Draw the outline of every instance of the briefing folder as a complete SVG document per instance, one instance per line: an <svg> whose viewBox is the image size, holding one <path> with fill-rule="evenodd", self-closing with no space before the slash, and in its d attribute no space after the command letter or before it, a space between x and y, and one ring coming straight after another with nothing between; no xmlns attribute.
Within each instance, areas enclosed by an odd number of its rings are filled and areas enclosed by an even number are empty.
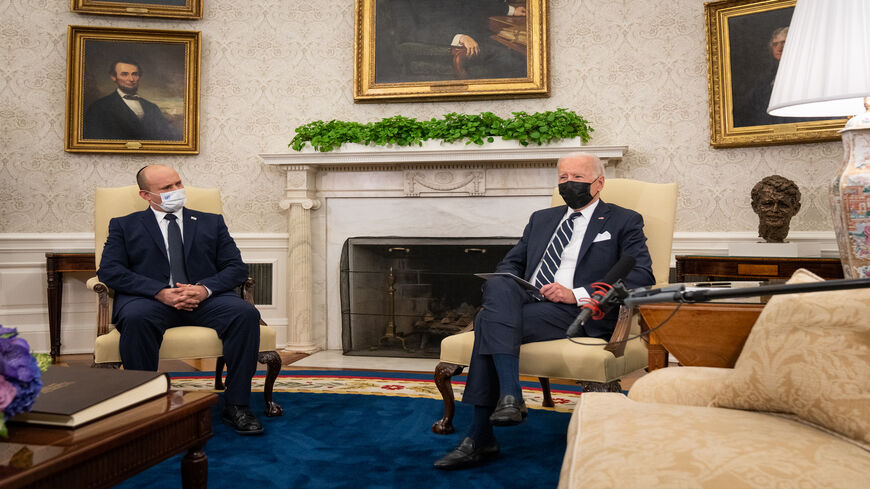
<svg viewBox="0 0 870 489"><path fill-rule="evenodd" d="M42 376L43 386L30 412L17 415L11 421L58 426L73 428L168 392L170 385L168 374L157 372L113 369L51 366Z"/></svg>
<svg viewBox="0 0 870 489"><path fill-rule="evenodd" d="M487 280L492 277L499 276L503 276L508 277L512 279L519 284L524 288L533 292L538 293L540 289L534 285L527 281L511 273L505 272L497 272L493 273L478 273L473 275Z"/></svg>

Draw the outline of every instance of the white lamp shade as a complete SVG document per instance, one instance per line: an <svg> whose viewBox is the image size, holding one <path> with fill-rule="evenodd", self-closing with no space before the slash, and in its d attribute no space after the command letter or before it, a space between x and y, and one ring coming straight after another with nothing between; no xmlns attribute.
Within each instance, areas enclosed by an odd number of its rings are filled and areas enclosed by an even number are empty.
<svg viewBox="0 0 870 489"><path fill-rule="evenodd" d="M768 110L771 115L787 117L792 116L850 116L864 112L864 97L870 96L870 0L797 0L788 34L774 84Z"/></svg>

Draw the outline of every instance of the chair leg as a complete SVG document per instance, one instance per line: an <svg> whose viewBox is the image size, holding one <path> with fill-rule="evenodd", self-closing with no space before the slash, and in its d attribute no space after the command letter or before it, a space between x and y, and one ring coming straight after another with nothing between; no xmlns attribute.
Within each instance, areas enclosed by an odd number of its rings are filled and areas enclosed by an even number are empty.
<svg viewBox="0 0 870 489"><path fill-rule="evenodd" d="M583 381L576 382L582 387L583 392L622 392L620 381L616 380L604 383Z"/></svg>
<svg viewBox="0 0 870 489"><path fill-rule="evenodd" d="M432 431L439 434L449 434L455 431L452 422L455 412L455 400L451 383L451 377L460 374L465 367L445 362L440 362L436 367L434 373L434 380L437 387L442 396L444 404L444 414L442 418L433 424Z"/></svg>
<svg viewBox="0 0 870 489"><path fill-rule="evenodd" d="M279 374L281 366L281 359L279 355L276 351L267 351L258 353L258 361L267 365L267 373L264 384L265 414L268 417L283 416L283 410L281 406L273 401L273 390L274 384Z"/></svg>
<svg viewBox="0 0 870 489"><path fill-rule="evenodd" d="M543 407L554 407L554 402L552 397L551 390L550 381L548 377L538 377L539 381L541 385L543 397L542 404Z"/></svg>
<svg viewBox="0 0 870 489"><path fill-rule="evenodd" d="M225 364L224 356L221 356L216 359L215 373L214 386L215 390L224 390L225 388L223 381L223 372Z"/></svg>

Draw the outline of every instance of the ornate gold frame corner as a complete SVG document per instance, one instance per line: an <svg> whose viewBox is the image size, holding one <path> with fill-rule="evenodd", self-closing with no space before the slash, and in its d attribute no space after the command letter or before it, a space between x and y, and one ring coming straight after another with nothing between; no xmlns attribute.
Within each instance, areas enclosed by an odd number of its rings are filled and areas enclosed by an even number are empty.
<svg viewBox="0 0 870 489"><path fill-rule="evenodd" d="M68 47L65 140L65 151L70 152L148 154L199 154L199 121L201 35L200 31L185 31L114 28L82 26L68 26ZM180 140L139 140L85 139L83 124L86 109L84 93L86 73L85 60L85 47L91 41L129 43L144 51L159 44L182 45L184 54L183 93L179 94L183 99L183 134Z"/></svg>
<svg viewBox="0 0 870 489"><path fill-rule="evenodd" d="M70 10L75 13L87 14L163 18L197 20L202 19L203 9L203 0L185 0L185 5L174 5L162 3L158 0L150 2L145 2L118 0L70 0Z"/></svg>
<svg viewBox="0 0 870 489"><path fill-rule="evenodd" d="M844 127L847 118L787 123L735 126L734 98L731 59L731 43L729 21L736 17L756 15L794 7L796 0L726 0L705 3L705 24L707 47L708 83L710 111L710 145L717 148L774 145L817 142L837 140L841 137L836 132Z"/></svg>
<svg viewBox="0 0 870 489"><path fill-rule="evenodd" d="M355 12L353 94L355 102L407 102L457 100L478 100L485 99L550 97L548 10L548 0L526 0L526 20L527 46L526 50L527 76L522 78L459 79L442 81L414 81L391 83L375 83L376 0L355 0Z"/></svg>

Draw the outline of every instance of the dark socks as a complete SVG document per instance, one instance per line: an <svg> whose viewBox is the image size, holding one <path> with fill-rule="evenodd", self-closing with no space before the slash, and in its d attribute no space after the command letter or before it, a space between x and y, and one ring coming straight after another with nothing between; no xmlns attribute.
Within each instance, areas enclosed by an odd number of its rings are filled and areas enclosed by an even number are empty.
<svg viewBox="0 0 870 489"><path fill-rule="evenodd" d="M499 384L500 398L508 395L512 395L518 399L522 399L522 392L519 380L519 374L518 370L519 358L516 356L508 354L493 354L492 359L497 373Z"/></svg>
<svg viewBox="0 0 870 489"><path fill-rule="evenodd" d="M474 407L472 423L467 436L471 438L476 443L486 445L495 439L492 426L490 423L489 418L494 410L494 407L481 406L475 405Z"/></svg>

